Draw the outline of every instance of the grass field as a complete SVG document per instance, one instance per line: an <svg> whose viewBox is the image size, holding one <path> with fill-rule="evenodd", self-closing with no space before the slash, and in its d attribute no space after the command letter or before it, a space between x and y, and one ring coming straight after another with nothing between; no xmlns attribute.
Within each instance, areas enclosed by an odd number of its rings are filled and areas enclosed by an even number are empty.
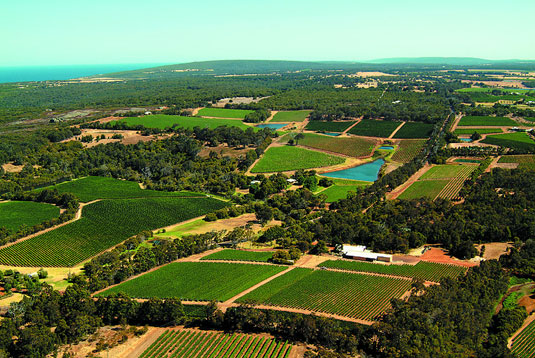
<svg viewBox="0 0 535 358"><path fill-rule="evenodd" d="M99 295L104 296L114 293L123 292L133 297L140 298L146 298L157 297L162 298L175 297L183 300L206 301L214 300L219 301L225 301L256 284L288 268L272 265L241 264L235 263L188 262L181 262L170 264L111 288Z"/></svg>
<svg viewBox="0 0 535 358"><path fill-rule="evenodd" d="M173 224L214 211L228 205L220 200L208 198L146 198L137 199L103 200L84 207L83 212L83 217L79 220L51 231L0 250L0 264L17 266L48 267L56 266L69 267L79 263L119 243L143 230L151 230Z"/></svg>
<svg viewBox="0 0 535 358"><path fill-rule="evenodd" d="M327 121L309 121L305 128L307 130L313 131L336 132L343 132L356 122L354 121L341 121L337 122Z"/></svg>
<svg viewBox="0 0 535 358"><path fill-rule="evenodd" d="M385 138L390 136L390 134L402 123L395 121L382 121L378 120L362 119L359 123L349 130L349 133L362 136L379 137Z"/></svg>
<svg viewBox="0 0 535 358"><path fill-rule="evenodd" d="M164 358L173 357L192 358L196 357L211 358L223 357L228 358L288 358L292 350L292 346L286 342L276 340L266 336L242 334L243 333L226 333L185 329L180 329L176 330L167 330L158 337L138 358Z"/></svg>
<svg viewBox="0 0 535 358"><path fill-rule="evenodd" d="M515 121L509 118L503 117L481 116L465 116L461 118L457 126L514 126L518 124Z"/></svg>
<svg viewBox="0 0 535 358"><path fill-rule="evenodd" d="M403 163L407 163L411 161L415 156L421 152L426 142L426 140L421 139L417 139L413 140L407 139L409 140L401 140L395 152L392 156L391 159L397 162Z"/></svg>
<svg viewBox="0 0 535 358"><path fill-rule="evenodd" d="M72 193L83 202L87 202L99 199L116 199L133 198L156 197L173 197L196 196L205 196L205 194L200 194L188 192L171 192L148 190L141 189L138 183L134 182L105 177L98 177L91 176L65 182L49 187L38 189L39 191L45 189L55 189L60 193Z"/></svg>
<svg viewBox="0 0 535 358"><path fill-rule="evenodd" d="M423 123L413 122L407 122L398 130L394 136L394 138L405 139L413 139L428 138L431 134L434 128L434 124Z"/></svg>
<svg viewBox="0 0 535 358"><path fill-rule="evenodd" d="M535 155L513 155L509 156L504 156L500 157L498 163L519 163L519 164L518 168L531 170L535 170Z"/></svg>
<svg viewBox="0 0 535 358"><path fill-rule="evenodd" d="M300 111L280 111L276 113L271 121L272 122L302 122L307 118L311 111L307 110L302 110Z"/></svg>
<svg viewBox="0 0 535 358"><path fill-rule="evenodd" d="M322 267L363 272L369 272L406 277L421 279L425 281L439 282L441 278L445 277L456 278L460 275L466 272L467 268L462 266L434 263L421 261L414 265L402 264L404 265L388 265L363 262L339 260L330 260L318 265Z"/></svg>
<svg viewBox="0 0 535 358"><path fill-rule="evenodd" d="M355 192L359 188L365 187L371 184L367 182L350 181L351 184L346 183L342 183L338 184L337 181L339 179L335 179L335 184L320 192L319 194L323 194L327 196L326 202L331 203L343 199L347 198L348 193L351 191Z"/></svg>
<svg viewBox="0 0 535 358"><path fill-rule="evenodd" d="M28 201L9 201L7 202L0 203L0 228L3 227L7 228L10 232L16 232L21 226L32 227L43 222L59 216L60 212L59 208L53 205Z"/></svg>
<svg viewBox="0 0 535 358"><path fill-rule="evenodd" d="M328 313L365 320L372 320L389 308L391 299L400 297L409 289L411 284L410 280L350 273L296 268L258 288L237 301L251 301L263 304L295 308Z"/></svg>
<svg viewBox="0 0 535 358"><path fill-rule="evenodd" d="M231 119L215 118L208 118L190 117L170 115L157 114L155 115L150 115L139 117L132 117L124 118L116 122L124 122L130 125L141 125L147 128L153 128L164 129L168 127L172 127L175 125L179 127L191 129L195 127L214 129L221 126L237 127L242 129L255 128L246 125L241 121Z"/></svg>
<svg viewBox="0 0 535 358"><path fill-rule="evenodd" d="M515 338L512 343L511 350L515 357L522 358L531 358L535 356L535 321L533 321L523 329Z"/></svg>
<svg viewBox="0 0 535 358"><path fill-rule="evenodd" d="M420 177L420 180L429 179L450 179L459 176L462 172L468 168L473 168L470 166L463 165L461 164L451 165L437 165L431 168Z"/></svg>
<svg viewBox="0 0 535 358"><path fill-rule="evenodd" d="M375 140L353 137L334 137L325 135L308 133L304 133L305 138L299 140L298 144L301 145L313 148L356 157L367 156L371 155L372 151L376 144Z"/></svg>
<svg viewBox="0 0 535 358"><path fill-rule="evenodd" d="M457 127L454 132L454 134L459 135L471 135L475 132L482 134L503 133L503 130L500 128L467 128Z"/></svg>
<svg viewBox="0 0 535 358"><path fill-rule="evenodd" d="M535 142L527 133L523 132L516 132L514 133L510 133L494 135L490 135L485 138L481 142L510 148L514 149L525 150L535 150Z"/></svg>
<svg viewBox="0 0 535 358"><path fill-rule="evenodd" d="M272 258L274 252L259 252L228 249L224 249L226 250L219 251L210 255L203 257L202 260L216 260L239 261L267 262Z"/></svg>
<svg viewBox="0 0 535 358"><path fill-rule="evenodd" d="M273 147L268 149L263 156L251 171L253 173L288 171L302 169L306 169L329 166L344 163L344 159L340 157L293 146L284 146L280 147Z"/></svg>
<svg viewBox="0 0 535 358"><path fill-rule="evenodd" d="M232 109L222 108L204 108L198 111L198 116L211 117L225 118L238 119L244 119L247 114L254 112L255 111L249 110Z"/></svg>
<svg viewBox="0 0 535 358"><path fill-rule="evenodd" d="M397 199L414 199L418 198L427 197L433 200L440 193L449 182L449 180L429 180L425 181L417 181L410 185Z"/></svg>

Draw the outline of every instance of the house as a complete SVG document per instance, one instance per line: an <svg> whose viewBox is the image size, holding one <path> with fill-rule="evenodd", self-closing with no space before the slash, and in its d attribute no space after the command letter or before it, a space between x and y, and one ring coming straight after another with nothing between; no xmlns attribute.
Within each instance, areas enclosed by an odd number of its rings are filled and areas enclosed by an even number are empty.
<svg viewBox="0 0 535 358"><path fill-rule="evenodd" d="M252 185L259 184L262 182L258 180L254 180L249 183Z"/></svg>
<svg viewBox="0 0 535 358"><path fill-rule="evenodd" d="M392 255L386 254L376 253L366 250L366 246L360 245L356 246L350 245L343 245L341 252L342 252L343 257L355 260L366 261L372 261L392 262Z"/></svg>
<svg viewBox="0 0 535 358"><path fill-rule="evenodd" d="M152 112L151 111L147 111L143 113L146 115L152 115Z"/></svg>
<svg viewBox="0 0 535 358"><path fill-rule="evenodd" d="M395 100L397 101L393 101L392 104L397 104L401 103L401 100Z"/></svg>
<svg viewBox="0 0 535 358"><path fill-rule="evenodd" d="M286 180L288 181L287 182L291 184L295 184L297 181L296 179L290 178Z"/></svg>

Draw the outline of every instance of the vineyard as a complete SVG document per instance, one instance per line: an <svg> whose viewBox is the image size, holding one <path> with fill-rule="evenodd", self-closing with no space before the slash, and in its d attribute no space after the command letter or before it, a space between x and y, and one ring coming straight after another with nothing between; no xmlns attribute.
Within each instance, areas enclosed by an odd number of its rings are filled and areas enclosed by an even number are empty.
<svg viewBox="0 0 535 358"><path fill-rule="evenodd" d="M489 135L480 142L484 143L489 144L521 150L535 151L535 142L527 133L523 132L517 132L513 133L510 133L494 135Z"/></svg>
<svg viewBox="0 0 535 358"><path fill-rule="evenodd" d="M352 134L361 136L380 137L387 138L402 122L392 121L374 120L366 119L362 119L359 123L349 130L349 133Z"/></svg>
<svg viewBox="0 0 535 358"><path fill-rule="evenodd" d="M173 224L212 212L227 205L222 201L209 198L148 198L140 199L103 200L83 207L83 215L81 219L43 234L8 247L0 249L0 263L6 265L40 267L47 267L56 266L69 267L79 263L121 242L143 230L151 230Z"/></svg>
<svg viewBox="0 0 535 358"><path fill-rule="evenodd" d="M304 139L299 140L298 144L308 147L346 155L349 156L359 157L371 155L376 143L374 140L355 137L335 137L317 134L308 133L304 133Z"/></svg>
<svg viewBox="0 0 535 358"><path fill-rule="evenodd" d="M437 196L444 188L449 182L448 180L429 180L425 181L417 181L412 184L397 197L400 199L405 199L407 200L420 198L425 197L434 200Z"/></svg>
<svg viewBox="0 0 535 358"><path fill-rule="evenodd" d="M408 139L406 140L400 140L397 148L391 159L397 162L404 163L408 163L417 155L421 152L427 140L417 139Z"/></svg>
<svg viewBox="0 0 535 358"><path fill-rule="evenodd" d="M399 298L410 288L411 280L386 277L320 270L315 270L300 268L296 268L258 288L241 298L239 302L250 301L262 304L287 307L334 314L357 319L368 320L373 320L383 313L390 307L390 299Z"/></svg>
<svg viewBox="0 0 535 358"><path fill-rule="evenodd" d="M216 260L239 261L267 262L272 256L273 252L259 252L228 249L224 249L226 250L219 251L204 257L200 260Z"/></svg>
<svg viewBox="0 0 535 358"><path fill-rule="evenodd" d="M216 118L212 119L171 115L155 114L157 115L150 115L139 117L131 117L122 119L115 122L124 122L132 126L141 125L147 128L154 128L163 129L174 126L191 129L197 127L214 129L220 126L238 127L242 129L253 128L255 127L248 126L241 121L232 119Z"/></svg>
<svg viewBox="0 0 535 358"><path fill-rule="evenodd" d="M519 164L518 168L523 169L534 170L535 168L535 156L533 155L514 155L510 156L503 156L499 159L498 163L517 163Z"/></svg>
<svg viewBox="0 0 535 358"><path fill-rule="evenodd" d="M200 358L217 358L221 357L230 358L288 358L292 350L292 346L286 342L278 341L274 339L264 336L236 333L232 334L209 331L200 331L188 329L181 329L179 330L167 330L145 351L141 354L139 358L165 358L176 357L191 358L195 357Z"/></svg>
<svg viewBox="0 0 535 358"><path fill-rule="evenodd" d="M518 124L515 121L509 118L505 117L481 116L465 116L459 121L458 126L514 126Z"/></svg>
<svg viewBox="0 0 535 358"><path fill-rule="evenodd" d="M10 231L17 231L21 226L31 227L39 224L45 221L58 217L60 213L60 209L53 205L42 203L27 201L10 201L6 202L0 203L0 228L4 227Z"/></svg>
<svg viewBox="0 0 535 358"><path fill-rule="evenodd" d="M365 262L338 260L328 260L319 265L321 267L362 272L370 272L388 275L392 275L420 279L426 281L438 282L444 277L455 278L466 272L466 267L454 265L434 263L421 261L414 265L405 264L399 265L391 265L377 264Z"/></svg>
<svg viewBox="0 0 535 358"><path fill-rule="evenodd" d="M307 130L314 131L337 132L343 132L353 125L356 121L342 121L338 122L330 121L310 121L305 128Z"/></svg>
<svg viewBox="0 0 535 358"><path fill-rule="evenodd" d="M106 296L114 293L123 292L132 297L141 298L159 297L160 298L175 297L182 300L207 301L213 300L220 301L225 301L256 284L288 268L272 265L242 264L237 263L189 262L180 262L170 264L106 290L100 296Z"/></svg>
<svg viewBox="0 0 535 358"><path fill-rule="evenodd" d="M307 118L311 111L307 110L302 110L300 111L280 111L276 113L271 121L272 122L302 122Z"/></svg>
<svg viewBox="0 0 535 358"><path fill-rule="evenodd" d="M457 127L454 132L455 135L471 135L475 132L479 133L480 134L488 134L499 133L503 133L503 130L500 128L467 128Z"/></svg>
<svg viewBox="0 0 535 358"><path fill-rule="evenodd" d="M434 124L424 123L411 122L407 122L398 130L394 136L394 138L407 139L424 138L428 138L431 134L434 128Z"/></svg>
<svg viewBox="0 0 535 358"><path fill-rule="evenodd" d="M533 321L521 331L519 335L514 338L511 349L512 353L517 357L522 358L530 358L535 356L535 321Z"/></svg>
<svg viewBox="0 0 535 358"><path fill-rule="evenodd" d="M340 157L293 146L284 146L280 147L272 147L267 150L251 171L253 173L264 173L295 170L302 169L306 169L329 166L344 163L345 159Z"/></svg>
<svg viewBox="0 0 535 358"><path fill-rule="evenodd" d="M357 192L358 188L362 188L368 186L370 182L362 182L361 184L347 185L339 185L335 184L320 192L318 194L326 195L326 202L331 203L337 201L341 199L345 199L350 192ZM355 183L359 183L357 180Z"/></svg>
<svg viewBox="0 0 535 358"><path fill-rule="evenodd" d="M229 109L225 108L204 108L198 111L198 116L211 117L225 118L240 119L244 119L246 115L253 112L252 110Z"/></svg>

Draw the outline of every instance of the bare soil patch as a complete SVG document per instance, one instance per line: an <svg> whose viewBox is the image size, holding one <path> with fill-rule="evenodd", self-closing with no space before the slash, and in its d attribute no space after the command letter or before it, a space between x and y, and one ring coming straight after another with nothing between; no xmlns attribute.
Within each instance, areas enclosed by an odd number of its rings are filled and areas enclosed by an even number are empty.
<svg viewBox="0 0 535 358"><path fill-rule="evenodd" d="M246 154L251 149L249 148L240 149L230 148L226 145L223 144L216 147L208 147L204 146L201 150L198 155L201 157L205 158L209 157L210 153L214 152L221 156L228 156L234 158L239 157Z"/></svg>
<svg viewBox="0 0 535 358"><path fill-rule="evenodd" d="M439 263L450 264L468 267L478 266L478 263L466 261L459 260L448 255L445 250L438 248L434 247L427 250L420 258L423 261Z"/></svg>
<svg viewBox="0 0 535 358"><path fill-rule="evenodd" d="M508 247L512 247L512 243L496 242L492 242L494 243L487 243L476 245L475 244L475 248L479 251L480 251L482 246L485 246L485 252L483 258L486 260L497 259L501 256L507 253Z"/></svg>

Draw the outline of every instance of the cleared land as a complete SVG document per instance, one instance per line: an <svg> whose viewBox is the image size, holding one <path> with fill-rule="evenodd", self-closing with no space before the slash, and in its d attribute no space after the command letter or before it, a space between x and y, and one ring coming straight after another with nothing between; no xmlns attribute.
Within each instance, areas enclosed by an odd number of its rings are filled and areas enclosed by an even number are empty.
<svg viewBox="0 0 535 358"><path fill-rule="evenodd" d="M231 263L192 262L179 262L164 266L159 269L120 284L105 291L99 295L104 296L114 293L123 292L133 297L141 298L160 297L158 298L176 297L183 300L208 301L212 300L225 301L260 282L288 268L272 265L241 264Z"/></svg>
<svg viewBox="0 0 535 358"><path fill-rule="evenodd" d="M402 264L404 265L388 265L363 262L339 260L330 260L322 263L318 266L323 267L362 272L369 272L421 279L425 281L439 282L442 277L456 278L460 275L466 272L467 268L462 266L426 262L422 260L415 265Z"/></svg>
<svg viewBox="0 0 535 358"><path fill-rule="evenodd" d="M208 198L146 198L137 199L104 200L86 206L83 210L83 217L79 220L43 234L0 250L0 263L5 265L39 267L45 267L58 266L69 267L79 263L119 243L143 230L152 230L203 215L228 205L220 200Z"/></svg>
<svg viewBox="0 0 535 358"><path fill-rule="evenodd" d="M249 300L262 304L295 308L340 315L357 319L372 320L389 308L391 298L400 298L410 287L410 280L350 273L297 268L283 275L278 277L244 296L239 301L245 301Z"/></svg>
<svg viewBox="0 0 535 358"><path fill-rule="evenodd" d="M535 155L514 155L510 156L503 156L499 159L498 163L517 163L519 164L518 168L524 169L535 170Z"/></svg>
<svg viewBox="0 0 535 358"><path fill-rule="evenodd" d="M309 121L305 128L307 130L313 131L336 132L343 132L353 125L356 121L341 121L337 122L329 121Z"/></svg>
<svg viewBox="0 0 535 358"><path fill-rule="evenodd" d="M495 135L489 135L480 142L484 143L491 144L514 149L525 150L535 150L535 142L527 133L523 132L514 132L516 133L511 133Z"/></svg>
<svg viewBox="0 0 535 358"><path fill-rule="evenodd" d="M287 171L302 169L306 169L329 166L344 163L344 158L315 151L305 149L293 146L283 146L281 147L270 147L250 172L255 173Z"/></svg>
<svg viewBox="0 0 535 358"><path fill-rule="evenodd" d="M188 192L172 192L148 190L141 189L138 183L134 182L104 177L97 177L92 176L61 183L56 185L37 190L50 189L55 189L60 193L72 193L83 202L87 202L99 199L115 199L134 198L157 197L203 196L206 194L199 194Z"/></svg>
<svg viewBox="0 0 535 358"><path fill-rule="evenodd" d="M246 115L253 112L252 110L229 109L223 108L204 108L198 111L198 116L210 117L227 118L244 119Z"/></svg>
<svg viewBox="0 0 535 358"><path fill-rule="evenodd" d="M276 113L271 121L272 122L302 122L307 118L311 111L307 110L303 110L301 111L280 111Z"/></svg>
<svg viewBox="0 0 535 358"><path fill-rule="evenodd" d="M434 124L423 123L413 122L407 122L395 133L394 138L409 139L428 138L431 134L434 128Z"/></svg>
<svg viewBox="0 0 535 358"><path fill-rule="evenodd" d="M18 230L21 226L31 227L51 219L58 217L60 213L60 209L53 205L27 201L11 201L0 203L0 228L3 227L13 232Z"/></svg>
<svg viewBox="0 0 535 358"><path fill-rule="evenodd" d="M272 258L273 254L272 252L259 252L239 250L225 249L226 250L219 251L207 256L205 256L200 260L215 260L238 261L268 262L268 260Z"/></svg>
<svg viewBox="0 0 535 358"><path fill-rule="evenodd" d="M460 164L456 165L438 165L431 168L425 173L420 177L420 180L431 179L449 179L454 178L460 175L468 168L472 167Z"/></svg>
<svg viewBox="0 0 535 358"><path fill-rule="evenodd" d="M349 133L361 136L377 137L381 137L385 138L389 137L392 132L401 124L401 122L393 121L372 120L368 119L362 119L359 123L349 130ZM402 127L400 131L404 128Z"/></svg>
<svg viewBox="0 0 535 358"><path fill-rule="evenodd" d="M513 340L511 350L516 357L523 358L529 358L535 356L535 321L532 321L529 325L524 328Z"/></svg>
<svg viewBox="0 0 535 358"><path fill-rule="evenodd" d="M475 132L482 134L503 133L503 131L501 128L497 128L493 129L494 128L467 128L457 127L454 132L454 134L459 135L471 135Z"/></svg>
<svg viewBox="0 0 535 358"><path fill-rule="evenodd" d="M280 341L264 336L252 335L237 333L232 334L209 331L204 331L185 329L180 330L166 330L146 351L141 354L139 358L156 358L179 357L189 358L198 357L213 358L218 357L247 358L288 358L293 348L286 342Z"/></svg>
<svg viewBox="0 0 535 358"><path fill-rule="evenodd" d="M362 182L354 181L353 184L343 183L345 182L338 183L335 179L335 184L320 192L319 194L323 194L327 196L326 201L327 203L331 203L337 201L341 199L345 199L350 192L356 192L358 188L366 187L371 184L368 182Z"/></svg>
<svg viewBox="0 0 535 358"><path fill-rule="evenodd" d="M509 118L504 117L482 116L465 116L459 121L458 126L514 126L518 124L515 121Z"/></svg>
<svg viewBox="0 0 535 358"><path fill-rule="evenodd" d="M425 197L432 199L436 198L438 194L442 191L449 181L447 180L431 180L427 181L417 181L410 185L402 194L398 196L398 199L413 199Z"/></svg>
<svg viewBox="0 0 535 358"><path fill-rule="evenodd" d="M370 156L376 144L375 140L353 137L345 137L341 138L324 135L308 133L304 133L305 138L299 140L298 144L301 145L317 149L357 157Z"/></svg>
<svg viewBox="0 0 535 358"><path fill-rule="evenodd" d="M401 140L394 154L392 155L391 159L397 162L403 163L407 163L411 161L415 156L421 152L427 140L417 139L413 140L407 139L409 140Z"/></svg>
<svg viewBox="0 0 535 358"><path fill-rule="evenodd" d="M116 122L124 122L130 125L141 125L147 128L154 128L163 129L174 126L191 129L195 127L214 129L221 126L237 127L242 129L255 128L246 125L241 121L231 119L215 118L203 118L156 114L158 115L149 115L141 117L131 117L122 119Z"/></svg>

